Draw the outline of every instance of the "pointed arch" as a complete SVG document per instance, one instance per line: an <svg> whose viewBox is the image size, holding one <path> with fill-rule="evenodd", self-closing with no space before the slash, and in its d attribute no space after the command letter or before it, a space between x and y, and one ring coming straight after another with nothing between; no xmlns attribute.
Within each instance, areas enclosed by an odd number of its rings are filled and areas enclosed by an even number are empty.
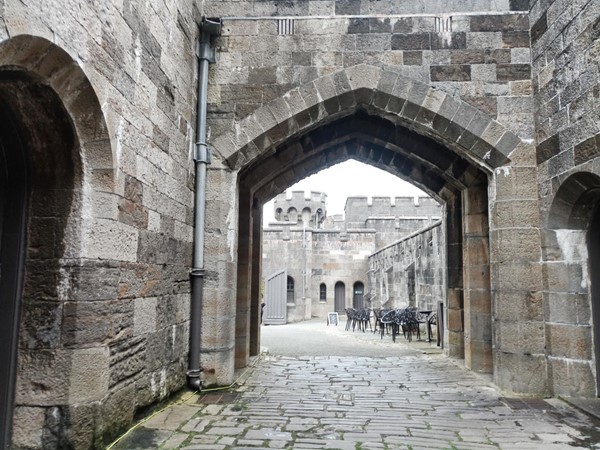
<svg viewBox="0 0 600 450"><path fill-rule="evenodd" d="M508 162L511 154L521 142L520 138L484 113L465 102L420 81L403 76L396 72L369 65L360 65L340 70L293 89L278 98L259 108L213 141L212 147L229 168L236 170L252 165L255 160L265 153L273 152L275 148L291 136L302 134L360 110L384 118L394 124L430 138L460 155L477 166L489 171Z"/></svg>
<svg viewBox="0 0 600 450"><path fill-rule="evenodd" d="M247 214L294 183L324 168L349 159L356 159L387 171L412 183L445 204L447 279L445 340L449 343L446 350L449 355L465 359L466 366L480 372L492 372L492 315L490 285L488 183L495 169L510 162L511 153L524 144L515 134L487 115L463 101L420 81L408 78L394 71L364 64L342 69L291 90L261 107L212 140L211 147L214 152L214 166L237 174L238 188L236 195L239 202L237 252L238 263L237 280L260 279L260 264L253 250L261 245L251 240L249 230L258 227L258 216ZM237 290L238 310L256 309L254 297L246 285L242 282ZM236 347L253 338L257 331L236 329ZM238 368L246 365L249 357L238 352L235 363Z"/></svg>

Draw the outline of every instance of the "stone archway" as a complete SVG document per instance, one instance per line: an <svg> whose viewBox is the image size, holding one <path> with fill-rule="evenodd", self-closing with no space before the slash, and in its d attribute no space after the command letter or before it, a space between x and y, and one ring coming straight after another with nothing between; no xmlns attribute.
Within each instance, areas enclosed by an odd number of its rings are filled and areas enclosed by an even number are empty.
<svg viewBox="0 0 600 450"><path fill-rule="evenodd" d="M217 137L213 143L217 165L212 168L215 181L239 174L237 198L239 202L236 276L232 278L237 287L237 314L232 310L230 330L236 330L237 366L245 366L249 354L258 350L252 346L257 342L258 322L254 323L257 299L255 286L260 280L260 259L255 256L260 247L260 217L257 212L262 203L295 182L321 169L348 159L356 159L388 171L416 185L446 204L448 274L447 337L450 356L464 357L468 366L478 371L489 372L492 366L491 302L489 259L488 180L494 169L508 162L509 156L522 143L518 137L473 107L425 84L373 66L361 65L342 70L290 91L238 122L233 129ZM232 351L225 350L217 357L209 345L206 359L208 367L228 361L229 371Z"/></svg>
<svg viewBox="0 0 600 450"><path fill-rule="evenodd" d="M65 426L76 435L77 424L69 423L77 404L82 405L89 400L100 400L105 393L97 381L105 377L81 378L82 374L94 369L96 358L102 351L78 343L76 335L84 326L78 323L76 312L79 303L74 297L76 273L81 273L86 224L96 218L95 199L112 191L113 183L112 153L104 118L96 95L83 71L67 53L54 44L42 38L21 35L0 43L0 101L3 113L14 125L21 147L6 140L5 127L2 138L5 152L19 152L27 162L20 185L28 192L27 201L19 204L24 226L17 234L23 245L22 259L11 262L13 272L21 274L22 292L9 292L2 283L2 299L11 303L2 305L3 314L6 309L13 311L10 327L15 338L10 344L7 373L9 380L3 399L8 398L1 426L2 443L10 446L11 434L14 446L38 445L33 442L43 428L54 430L57 446L68 446ZM74 392L72 380L80 379L78 388ZM7 230L2 228L2 242L7 240ZM38 430L37 434L31 434L29 430Z"/></svg>
<svg viewBox="0 0 600 450"><path fill-rule="evenodd" d="M564 177L557 190L549 210L543 236L544 282L544 300L547 305L546 328L546 345L552 394L579 397L592 397L600 395L600 358L598 353L600 346L600 298L598 272L600 265L600 243L598 239L600 231L600 177L590 172L578 172Z"/></svg>

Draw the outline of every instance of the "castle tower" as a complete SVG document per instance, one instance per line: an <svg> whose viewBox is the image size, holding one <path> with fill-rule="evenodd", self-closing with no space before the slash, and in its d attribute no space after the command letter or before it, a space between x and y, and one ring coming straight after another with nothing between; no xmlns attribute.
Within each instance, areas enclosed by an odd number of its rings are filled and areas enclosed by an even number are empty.
<svg viewBox="0 0 600 450"><path fill-rule="evenodd" d="M305 226L309 227L320 228L327 215L326 202L328 196L324 193L312 191L293 191L290 193L283 193L278 195L274 201L274 213L275 219L279 222L288 222L294 224L304 223Z"/></svg>

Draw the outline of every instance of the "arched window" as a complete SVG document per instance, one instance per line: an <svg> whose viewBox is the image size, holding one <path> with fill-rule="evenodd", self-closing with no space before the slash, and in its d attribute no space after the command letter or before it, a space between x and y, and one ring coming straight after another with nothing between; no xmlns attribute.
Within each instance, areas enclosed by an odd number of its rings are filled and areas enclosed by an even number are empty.
<svg viewBox="0 0 600 450"><path fill-rule="evenodd" d="M282 208L277 208L275 212L275 218L277 221L281 221L282 219L282 214L283 212Z"/></svg>
<svg viewBox="0 0 600 450"><path fill-rule="evenodd" d="M298 213L296 209L296 208L291 207L288 211L288 221L293 223L297 223L298 221Z"/></svg>
<svg viewBox="0 0 600 450"><path fill-rule="evenodd" d="M321 302L326 302L326 291L327 291L325 282L320 284L319 293L319 298Z"/></svg>
<svg viewBox="0 0 600 450"><path fill-rule="evenodd" d="M294 303L295 301L294 284L295 286L294 280L291 276L287 276L287 302L290 303Z"/></svg>
<svg viewBox="0 0 600 450"><path fill-rule="evenodd" d="M310 224L311 213L311 209L307 207L305 207L302 211L302 221L305 225L309 226Z"/></svg>

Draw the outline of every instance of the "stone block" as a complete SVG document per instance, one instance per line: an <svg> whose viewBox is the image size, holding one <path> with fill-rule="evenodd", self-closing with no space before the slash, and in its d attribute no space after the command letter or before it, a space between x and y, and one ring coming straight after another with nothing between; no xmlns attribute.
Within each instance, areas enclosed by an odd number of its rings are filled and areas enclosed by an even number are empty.
<svg viewBox="0 0 600 450"><path fill-rule="evenodd" d="M593 159L600 155L600 133L585 140L578 144L574 148L574 163L578 165Z"/></svg>
<svg viewBox="0 0 600 450"><path fill-rule="evenodd" d="M113 260L120 261L135 261L137 257L137 250L138 230L130 226L116 221L101 219L96 219L87 223L83 231L83 239L87 244L83 249L83 257L91 259Z"/></svg>
<svg viewBox="0 0 600 450"><path fill-rule="evenodd" d="M545 351L546 345L545 327L544 322L522 321L519 325L519 347L520 351L526 354L541 354Z"/></svg>
<svg viewBox="0 0 600 450"><path fill-rule="evenodd" d="M510 393L544 396L548 394L549 388L546 375L547 367L546 359L544 355L527 355L523 354L499 351L495 351L494 368L494 382L503 390ZM522 374L529 374L524 378Z"/></svg>
<svg viewBox="0 0 600 450"><path fill-rule="evenodd" d="M132 338L119 340L110 346L110 364L109 387L112 387L120 382L134 377L145 369L146 355L146 341L141 337L134 337ZM164 344L171 344L171 341Z"/></svg>
<svg viewBox="0 0 600 450"><path fill-rule="evenodd" d="M586 326L591 325L591 310L589 300L589 296L584 294L553 292L546 292L544 296L546 303L546 321L558 324Z"/></svg>
<svg viewBox="0 0 600 450"><path fill-rule="evenodd" d="M494 312L496 320L501 321L505 321L517 323L522 320L540 322L544 320L544 297L542 293L533 291L528 292L524 291L503 291L495 293L494 300Z"/></svg>
<svg viewBox="0 0 600 450"><path fill-rule="evenodd" d="M100 347L96 348L75 349L70 352L70 369L68 373L68 391L69 401L73 403L81 403L93 401L98 401L104 398L108 391L109 369L109 351L107 347Z"/></svg>
<svg viewBox="0 0 600 450"><path fill-rule="evenodd" d="M589 326L584 326L561 324L556 324L546 323L546 329L548 352L552 357L580 360L592 360L592 328Z"/></svg>
<svg viewBox="0 0 600 450"><path fill-rule="evenodd" d="M502 42L504 47L507 47L512 49L521 47L524 48L529 48L530 44L530 40L529 31L525 30L521 30L517 31L504 31L502 34Z"/></svg>
<svg viewBox="0 0 600 450"><path fill-rule="evenodd" d="M212 386L218 386L229 385L235 380L234 375L234 348L226 348L214 352L202 354L201 364L204 369L202 376L204 386L208 388Z"/></svg>
<svg viewBox="0 0 600 450"><path fill-rule="evenodd" d="M70 360L71 352L60 350L21 350L18 358L17 377L15 404L23 405L50 406L59 402L64 403L68 402L69 385L65 381L65 377L69 376L71 364Z"/></svg>
<svg viewBox="0 0 600 450"><path fill-rule="evenodd" d="M26 449L35 448L43 448L44 444L43 439L46 410L48 409L41 407L32 407L18 406L14 408L12 444L15 448L22 448Z"/></svg>
<svg viewBox="0 0 600 450"><path fill-rule="evenodd" d="M390 50L391 46L391 38L389 34L368 34L364 35L356 35L356 51L382 52Z"/></svg>
<svg viewBox="0 0 600 450"><path fill-rule="evenodd" d="M413 21L412 17L403 17L398 19L394 22L393 29L393 34L401 34L412 33L413 29Z"/></svg>
<svg viewBox="0 0 600 450"><path fill-rule="evenodd" d="M465 344L465 366L476 373L493 373L493 356L491 342L475 340L470 339Z"/></svg>
<svg viewBox="0 0 600 450"><path fill-rule="evenodd" d="M63 307L62 303L50 302L24 301L21 312L20 339L20 347L29 349L56 348L60 347L61 325L61 320L63 311Z"/></svg>
<svg viewBox="0 0 600 450"><path fill-rule="evenodd" d="M403 64L407 66L420 66L423 62L423 52L421 51L404 51L403 54Z"/></svg>
<svg viewBox="0 0 600 450"><path fill-rule="evenodd" d="M494 32L498 31L507 32L520 30L525 31L529 31L529 25L528 14L507 14L505 15L475 15L471 16L470 30L473 32Z"/></svg>
<svg viewBox="0 0 600 450"><path fill-rule="evenodd" d="M495 343L495 347L497 351L505 353L519 353L519 323L515 321L495 320L494 325Z"/></svg>
<svg viewBox="0 0 600 450"><path fill-rule="evenodd" d="M490 239L494 246L494 252L495 262L503 263L513 261L539 261L541 257L541 240L539 230L535 228L527 228L523 229L508 229L492 231Z"/></svg>
<svg viewBox="0 0 600 450"><path fill-rule="evenodd" d="M157 303L157 297L151 297L149 298L139 298L134 301L133 334L135 336L154 332L156 329Z"/></svg>
<svg viewBox="0 0 600 450"><path fill-rule="evenodd" d="M593 365L591 361L578 361L562 358L557 358L550 356L548 359L549 369L552 386L552 395L559 396L585 398L591 398L596 396L596 385Z"/></svg>
<svg viewBox="0 0 600 450"><path fill-rule="evenodd" d="M501 32L470 32L466 34L467 42L467 49L472 50L478 49L483 50L489 50L502 48L502 36ZM486 58L486 63L491 63Z"/></svg>
<svg viewBox="0 0 600 450"><path fill-rule="evenodd" d="M449 331L464 331L463 315L463 311L460 309L448 309L447 312L448 323L446 325Z"/></svg>
<svg viewBox="0 0 600 450"><path fill-rule="evenodd" d="M587 286L583 277L582 266L580 262L572 262L553 261L544 263L542 273L543 279L546 289L556 292L583 293L587 293Z"/></svg>
<svg viewBox="0 0 600 450"><path fill-rule="evenodd" d="M391 40L391 50L431 50L431 33L411 33L409 34L393 34Z"/></svg>
<svg viewBox="0 0 600 450"><path fill-rule="evenodd" d="M431 33L431 50L459 50L466 49L467 45L466 32L453 32L451 33Z"/></svg>
<svg viewBox="0 0 600 450"><path fill-rule="evenodd" d="M531 68L530 64L498 64L496 68L498 81L506 81L527 80L531 80Z"/></svg>
<svg viewBox="0 0 600 450"><path fill-rule="evenodd" d="M496 200L531 200L536 198L537 186L536 188L537 172L536 167L511 167L502 170L495 176L496 184Z"/></svg>
<svg viewBox="0 0 600 450"><path fill-rule="evenodd" d="M535 292L540 291L542 287L541 277L542 273L541 263L533 262L512 262L494 264L492 267L492 285L496 286L496 289L504 289L516 291Z"/></svg>
<svg viewBox="0 0 600 450"><path fill-rule="evenodd" d="M116 390L107 395L102 405L98 420L96 424L96 428L101 435L110 436L120 435L130 425L133 420L135 409L135 385L131 383Z"/></svg>
<svg viewBox="0 0 600 450"><path fill-rule="evenodd" d="M442 66L431 66L430 71L431 80L434 82L461 81L471 81L471 65L444 65Z"/></svg>

